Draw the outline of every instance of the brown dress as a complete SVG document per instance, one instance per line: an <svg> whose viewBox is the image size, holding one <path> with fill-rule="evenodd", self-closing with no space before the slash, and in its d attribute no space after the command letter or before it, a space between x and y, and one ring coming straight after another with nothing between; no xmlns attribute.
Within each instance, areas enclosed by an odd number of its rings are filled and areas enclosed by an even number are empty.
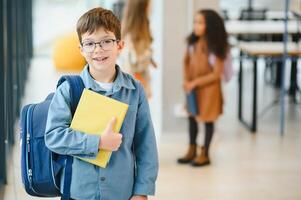
<svg viewBox="0 0 301 200"><path fill-rule="evenodd" d="M199 121L208 122L212 122L216 120L221 113L222 115L223 101L221 83L223 68L223 60L217 58L213 67L209 63L209 54L206 41L203 39L199 39L199 41L193 45L187 48L187 50L184 61L184 81L194 81L197 83L197 87L195 89L197 94L197 98L199 113L195 118Z"/></svg>

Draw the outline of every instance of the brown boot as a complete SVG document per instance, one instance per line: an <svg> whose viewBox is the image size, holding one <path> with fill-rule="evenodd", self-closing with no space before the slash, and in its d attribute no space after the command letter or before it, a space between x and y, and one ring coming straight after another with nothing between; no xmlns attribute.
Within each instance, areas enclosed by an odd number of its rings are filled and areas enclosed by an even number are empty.
<svg viewBox="0 0 301 200"><path fill-rule="evenodd" d="M185 156L181 158L180 158L176 161L181 164L183 164L190 163L196 156L196 145L190 145L188 150Z"/></svg>
<svg viewBox="0 0 301 200"><path fill-rule="evenodd" d="M210 164L209 153L208 155L207 149L203 148L205 147L201 147L199 148L201 152L200 155L195 158L192 163L192 166L198 167L208 165Z"/></svg>

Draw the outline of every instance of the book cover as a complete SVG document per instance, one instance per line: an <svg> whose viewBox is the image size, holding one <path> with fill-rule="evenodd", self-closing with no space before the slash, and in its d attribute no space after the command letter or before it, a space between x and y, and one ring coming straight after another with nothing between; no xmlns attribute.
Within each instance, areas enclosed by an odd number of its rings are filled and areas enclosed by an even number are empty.
<svg viewBox="0 0 301 200"><path fill-rule="evenodd" d="M102 134L106 127L113 117L116 117L116 122L115 127L113 127L114 132L119 132L121 128L124 119L129 105L116 100L102 95L88 89L84 89L70 126L74 130L83 132L89 134ZM95 159L78 158L83 160L104 168L105 168L110 158L112 152L101 149Z"/></svg>
<svg viewBox="0 0 301 200"><path fill-rule="evenodd" d="M187 94L186 93L187 104L187 108L188 112L192 114L193 115L198 115L199 111L198 110L198 106L196 93L193 89L192 91Z"/></svg>

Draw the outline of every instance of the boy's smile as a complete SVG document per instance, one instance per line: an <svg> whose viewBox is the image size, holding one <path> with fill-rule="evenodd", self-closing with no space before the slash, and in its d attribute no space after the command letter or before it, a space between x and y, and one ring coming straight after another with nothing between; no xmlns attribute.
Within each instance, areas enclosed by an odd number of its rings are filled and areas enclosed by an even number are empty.
<svg viewBox="0 0 301 200"><path fill-rule="evenodd" d="M94 57L93 60L97 62L102 63L108 59L110 57L106 56L102 56L98 57Z"/></svg>

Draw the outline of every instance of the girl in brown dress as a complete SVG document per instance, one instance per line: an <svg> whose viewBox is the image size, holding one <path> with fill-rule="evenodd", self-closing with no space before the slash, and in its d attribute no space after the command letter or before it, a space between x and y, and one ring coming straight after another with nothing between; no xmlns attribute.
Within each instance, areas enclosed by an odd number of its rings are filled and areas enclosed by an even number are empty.
<svg viewBox="0 0 301 200"><path fill-rule="evenodd" d="M193 32L187 37L187 50L184 61L184 83L183 85L185 93L187 94L193 90L195 91L198 110L198 114L194 117L190 112L189 117L189 132L190 142L187 154L178 159L178 163L192 163L193 166L202 166L210 164L209 153L209 148L214 131L214 123L223 111L223 100L221 82L223 73L224 61L226 57L228 49L227 35L223 20L214 10L201 10L196 13L194 19ZM198 132L198 122L204 122L205 126L205 132L204 145L198 149L196 143ZM215 63L209 62L210 55L215 57Z"/></svg>

